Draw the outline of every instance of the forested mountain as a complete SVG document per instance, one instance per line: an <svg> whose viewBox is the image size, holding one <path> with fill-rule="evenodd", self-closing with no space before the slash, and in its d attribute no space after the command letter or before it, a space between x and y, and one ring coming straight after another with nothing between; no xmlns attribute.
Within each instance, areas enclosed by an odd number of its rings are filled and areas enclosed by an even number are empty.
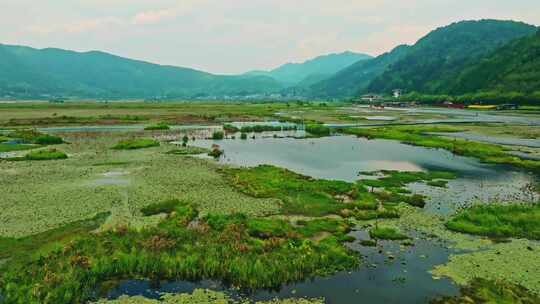
<svg viewBox="0 0 540 304"><path fill-rule="evenodd" d="M387 93L398 88L409 92L413 91L425 93L434 93L441 94L448 93L448 85L456 75L469 66L474 65L483 56L511 41L535 33L536 27L521 22L490 20L481 20L479 21L464 21L434 30L411 47L405 56L388 67L386 71L372 81L365 91Z"/></svg>
<svg viewBox="0 0 540 304"><path fill-rule="evenodd" d="M397 61L407 53L409 46L405 45L401 45L389 52L372 59L360 61L346 68L329 78L316 83L310 86L307 92L310 96L325 97L348 97L357 95L361 91L365 90L372 80L384 72L389 65Z"/></svg>
<svg viewBox="0 0 540 304"><path fill-rule="evenodd" d="M269 76L288 86L300 85L301 86L306 86L331 76L337 72L357 62L366 60L372 58L371 56L365 54L355 53L347 51L339 54L332 54L320 56L302 63L288 63L270 71L252 71L245 74L246 75L262 75Z"/></svg>
<svg viewBox="0 0 540 304"><path fill-rule="evenodd" d="M536 34L520 39L513 41L488 55L483 58L476 64L463 70L444 90L454 95L458 95L473 92L518 92L524 94L531 94L535 92L540 96L540 30Z"/></svg>
<svg viewBox="0 0 540 304"><path fill-rule="evenodd" d="M165 97L189 97L205 95L222 95L226 94L237 95L256 93L274 92L279 90L283 87L272 78L264 76L221 76L186 68L159 65L120 57L97 51L83 53L56 49L46 49L40 50L27 47L0 45L0 96L32 97L45 96L67 96L119 98L139 98L160 96Z"/></svg>

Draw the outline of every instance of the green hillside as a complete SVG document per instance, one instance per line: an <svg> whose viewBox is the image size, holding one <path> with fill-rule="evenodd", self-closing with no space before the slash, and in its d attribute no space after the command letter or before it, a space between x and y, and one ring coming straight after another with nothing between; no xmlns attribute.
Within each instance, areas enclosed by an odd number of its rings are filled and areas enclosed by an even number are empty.
<svg viewBox="0 0 540 304"><path fill-rule="evenodd" d="M364 91L370 91L382 93L387 93L397 88L411 92L434 93L441 94L448 93L448 85L456 75L469 66L474 65L480 57L489 53L511 41L532 34L538 29L534 26L519 22L491 20L482 20L478 21L462 21L433 31L413 45L405 56L395 63L389 66L386 71L374 79Z"/></svg>
<svg viewBox="0 0 540 304"><path fill-rule="evenodd" d="M540 93L540 30L536 34L514 41L483 58L476 64L468 68L461 72L454 82L449 84L448 91L452 94L456 95L479 91L513 92L517 92L525 94Z"/></svg>
<svg viewBox="0 0 540 304"><path fill-rule="evenodd" d="M227 76L215 75L191 69L153 64L124 58L101 52L88 52L82 53L57 49L46 49L40 50L27 47L0 45L0 96L32 97L47 96L67 96L121 98L137 97L138 98L159 96L164 97L190 97L202 95L246 94L272 92L281 89L281 85L273 79L265 76Z"/></svg>
<svg viewBox="0 0 540 304"><path fill-rule="evenodd" d="M326 78L330 77L337 72L357 62L361 62L372 58L371 56L364 54L356 53L347 51L342 53L336 54L323 55L301 63L288 63L270 71L254 71L246 73L246 75L262 75L271 77L286 85L291 86L297 85L302 86L306 86Z"/></svg>
<svg viewBox="0 0 540 304"><path fill-rule="evenodd" d="M407 53L409 46L401 45L389 52L381 55L375 58L358 62L341 71L329 78L316 83L310 86L307 94L318 97L349 97L357 95L360 91L365 90L373 79L383 73L388 66L401 58Z"/></svg>

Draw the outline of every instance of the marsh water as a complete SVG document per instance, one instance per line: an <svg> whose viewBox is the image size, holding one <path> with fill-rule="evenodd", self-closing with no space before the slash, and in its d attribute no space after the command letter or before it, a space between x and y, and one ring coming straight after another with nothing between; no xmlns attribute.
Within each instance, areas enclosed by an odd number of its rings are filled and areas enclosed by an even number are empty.
<svg viewBox="0 0 540 304"><path fill-rule="evenodd" d="M337 136L318 138L274 138L268 134L255 139L213 141L209 140L195 141L196 145L207 148L217 143L225 153L219 161L225 164L244 166L256 166L262 164L269 164L281 167L316 178L340 180L353 182L362 177L359 173L368 171L389 170L411 171L434 170L452 171L457 173L458 178L449 182L447 188L430 187L423 184L413 184L409 186L413 191L428 196L427 211L447 214L466 204L478 201L487 202L503 202L530 201L532 194L524 188L535 182L534 176L525 172L514 170L507 166L485 164L473 158L454 155L446 150L426 148L402 144L396 141L386 140L371 140L349 136Z"/></svg>
<svg viewBox="0 0 540 304"><path fill-rule="evenodd" d="M449 182L448 188L436 188L421 184L409 185L414 192L426 194L429 198L425 211L447 214L466 202L481 200L485 202L526 199L523 187L534 181L534 177L524 172L513 170L509 167L484 164L473 158L456 156L447 151L405 145L395 141L362 139L351 136L336 136L320 138L291 138L304 136L302 132L270 132L256 135L255 139L241 140L237 138L218 141L208 140L197 140L194 145L208 148L217 143L225 152L219 163L242 166L254 166L265 164L280 166L302 174L318 178L342 180L352 182L362 177L359 173L364 171L389 170L417 171L424 170L449 170L458 173L458 178ZM376 247L362 247L358 240L369 239L366 230L360 227L352 233L357 241L349 245L363 256L363 262L359 269L298 283L285 285L278 290L259 290L247 293L225 287L219 283L210 281L195 282L163 282L157 285L143 280L131 280L123 282L109 292L108 297L115 298L124 294L159 298L161 292L190 292L196 288L207 288L224 291L234 296L255 300L293 297L324 297L328 303L426 303L435 296L456 294L459 288L446 278L434 279L429 272L436 265L445 263L451 251L446 245L437 240L413 234L415 246L407 247L391 241L379 241Z"/></svg>

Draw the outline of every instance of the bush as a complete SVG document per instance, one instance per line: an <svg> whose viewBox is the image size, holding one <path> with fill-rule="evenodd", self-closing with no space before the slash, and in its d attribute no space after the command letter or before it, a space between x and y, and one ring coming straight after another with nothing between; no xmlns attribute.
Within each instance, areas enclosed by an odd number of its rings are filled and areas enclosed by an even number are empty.
<svg viewBox="0 0 540 304"><path fill-rule="evenodd" d="M329 136L331 133L331 129L321 124L308 124L305 129L307 132L313 135L320 136Z"/></svg>
<svg viewBox="0 0 540 304"><path fill-rule="evenodd" d="M393 228L387 227L374 227L376 228L372 228L369 232L370 237L375 239L390 240L404 240L409 238L406 235L402 234L397 230Z"/></svg>
<svg viewBox="0 0 540 304"><path fill-rule="evenodd" d="M243 133L245 132L241 133L240 139L245 140L247 140L247 133Z"/></svg>
<svg viewBox="0 0 540 304"><path fill-rule="evenodd" d="M224 133L220 131L215 131L214 133L213 131L212 138L214 140L220 140L224 139Z"/></svg>

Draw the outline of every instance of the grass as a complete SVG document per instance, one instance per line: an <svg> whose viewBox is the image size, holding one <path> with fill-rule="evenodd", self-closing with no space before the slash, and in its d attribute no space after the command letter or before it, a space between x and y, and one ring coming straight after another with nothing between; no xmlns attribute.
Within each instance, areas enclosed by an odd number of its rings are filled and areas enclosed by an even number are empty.
<svg viewBox="0 0 540 304"><path fill-rule="evenodd" d="M101 300L94 304L196 304L246 304L245 300L235 300L233 299L223 292L201 289L196 289L191 293L169 294L163 294L159 300L148 299L140 296L131 297L123 296L115 300ZM275 299L268 301L259 301L253 303L255 304L324 304L324 299L287 298L285 299Z"/></svg>
<svg viewBox="0 0 540 304"><path fill-rule="evenodd" d="M281 209L286 214L290 214L316 216L322 216L330 214L337 214L347 206L338 202L335 195L354 195L356 188L354 184L341 181L318 180L303 176L287 170L267 165L264 165L253 168L245 169L227 169L223 172L237 189L247 194L255 197L274 198L279 198L283 203Z"/></svg>
<svg viewBox="0 0 540 304"><path fill-rule="evenodd" d="M8 136L14 139L19 139L28 144L47 145L51 145L60 144L64 143L63 139L60 137L52 135L39 132L33 129L29 129L25 130L19 130L9 133Z"/></svg>
<svg viewBox="0 0 540 304"><path fill-rule="evenodd" d="M10 144L0 143L0 152L9 152L20 151L29 150L35 148L40 146L35 145L25 144Z"/></svg>
<svg viewBox="0 0 540 304"><path fill-rule="evenodd" d="M133 150L147 148L160 146L160 142L153 139L147 138L134 138L132 139L127 139L119 141L113 148L113 149L120 150Z"/></svg>
<svg viewBox="0 0 540 304"><path fill-rule="evenodd" d="M390 126L392 127L370 128L356 128L343 130L346 133L368 138L378 138L394 140L398 140L406 144L447 150L457 155L479 158L482 162L502 164L509 164L514 166L528 169L536 172L540 172L540 161L523 159L507 153L507 149L499 145L479 142L462 139L452 139L434 135L426 134L430 132L443 132L451 130L456 132L456 128L451 128L427 126Z"/></svg>
<svg viewBox="0 0 540 304"><path fill-rule="evenodd" d="M524 238L534 240L540 240L540 204L528 205L494 205L479 205L461 211L449 220L446 225L448 229L459 232L498 238L505 238L509 237L516 238Z"/></svg>
<svg viewBox="0 0 540 304"><path fill-rule="evenodd" d="M176 155L194 155L206 153L210 152L210 150L208 149L192 146L183 146L176 149L168 151L167 154Z"/></svg>
<svg viewBox="0 0 540 304"><path fill-rule="evenodd" d="M181 203L175 207L174 211L156 227L138 231L122 228L112 231L95 234L82 234L71 242L61 245L41 256L31 259L21 256L6 265L0 275L0 290L6 302L45 303L80 303L89 300L104 281L118 278L133 277L156 279L178 279L183 280L214 279L245 288L270 288L316 276L353 268L358 265L358 257L343 245L341 240L346 239L344 233L350 229L347 223L340 222L337 230L335 223L305 223L309 229L284 224L283 220L265 219L251 219L242 215L210 215L198 218L198 212L191 204ZM324 232L329 234L325 237L316 241L309 240L306 235L318 235Z"/></svg>
<svg viewBox="0 0 540 304"><path fill-rule="evenodd" d="M152 204L141 209L141 213L145 216L148 216L155 215L163 213L168 214L173 212L178 206L183 205L181 204L183 203L178 200L167 200L169 201L165 201L158 203Z"/></svg>
<svg viewBox="0 0 540 304"><path fill-rule="evenodd" d="M313 135L318 136L329 136L331 133L331 129L321 124L307 124L305 127L305 131Z"/></svg>
<svg viewBox="0 0 540 304"><path fill-rule="evenodd" d="M150 125L145 127L144 130L169 130L170 128L170 126L168 124L164 123L156 123L158 124Z"/></svg>
<svg viewBox="0 0 540 304"><path fill-rule="evenodd" d="M529 304L540 303L540 299L537 295L532 293L525 288L521 286L498 280L489 280L480 278L476 278L468 285L460 288L460 295L453 297L444 297L432 300L429 304L451 304L474 303L481 303L518 304Z"/></svg>
<svg viewBox="0 0 540 304"><path fill-rule="evenodd" d="M50 248L52 244L65 244L72 240L78 235L82 233L87 233L96 229L101 225L110 214L106 212L97 215L90 219L77 221L58 228L53 229L40 233L34 235L21 238L0 237L0 259L3 259L11 257L17 257L25 255L32 254L45 247Z"/></svg>
<svg viewBox="0 0 540 304"><path fill-rule="evenodd" d="M16 157L6 158L6 160L11 161L37 161L56 160L60 160L67 159L68 155L64 152L56 149L48 149L42 150L32 151L21 157Z"/></svg>
<svg viewBox="0 0 540 304"><path fill-rule="evenodd" d="M388 240L405 240L409 238L409 237L399 232L397 229L389 227L373 227L369 232L370 237L375 239Z"/></svg>

